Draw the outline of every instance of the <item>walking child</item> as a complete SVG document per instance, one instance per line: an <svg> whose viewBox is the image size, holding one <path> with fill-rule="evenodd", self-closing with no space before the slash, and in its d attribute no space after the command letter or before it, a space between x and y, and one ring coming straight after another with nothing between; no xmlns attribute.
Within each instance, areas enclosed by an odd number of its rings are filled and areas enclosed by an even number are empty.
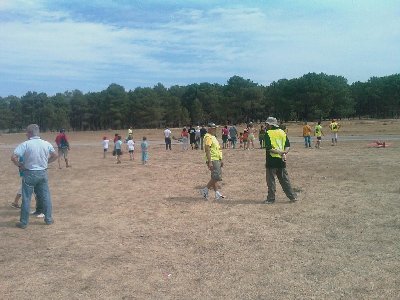
<svg viewBox="0 0 400 300"><path fill-rule="evenodd" d="M106 154L108 150L109 146L109 141L107 137L105 136L104 135L102 143L103 147L103 158L106 158Z"/></svg>
<svg viewBox="0 0 400 300"><path fill-rule="evenodd" d="M145 165L147 164L148 158L148 144L146 136L144 136L141 144L142 158L142 164Z"/></svg>
<svg viewBox="0 0 400 300"><path fill-rule="evenodd" d="M130 157L131 162L133 159L134 161L134 144L135 144L131 136L128 136L127 146Z"/></svg>

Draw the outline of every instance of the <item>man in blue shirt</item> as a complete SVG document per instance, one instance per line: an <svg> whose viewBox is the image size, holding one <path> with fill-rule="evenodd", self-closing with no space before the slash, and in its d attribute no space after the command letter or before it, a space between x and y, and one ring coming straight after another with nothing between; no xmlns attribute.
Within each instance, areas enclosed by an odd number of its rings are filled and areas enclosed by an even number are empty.
<svg viewBox="0 0 400 300"><path fill-rule="evenodd" d="M22 204L20 218L20 222L16 223L17 227L24 229L28 226L29 218L30 203L33 190L36 194L37 200L43 204L44 221L48 225L53 224L51 199L48 184L48 176L47 171L48 163L55 161L58 157L52 145L48 142L39 138L39 126L36 124L31 124L26 128L26 133L28 140L18 145L11 157L12 162L23 171L22 188ZM18 161L21 156L23 158L22 162Z"/></svg>

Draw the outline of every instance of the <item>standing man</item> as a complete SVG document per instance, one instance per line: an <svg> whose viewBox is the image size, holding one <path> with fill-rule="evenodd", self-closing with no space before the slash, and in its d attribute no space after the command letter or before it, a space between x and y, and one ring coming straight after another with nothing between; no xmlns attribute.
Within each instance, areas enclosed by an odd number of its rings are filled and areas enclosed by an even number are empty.
<svg viewBox="0 0 400 300"><path fill-rule="evenodd" d="M233 150L234 149L236 148L237 139L238 135L238 132L234 123L231 127L230 125L229 132L229 133L231 140Z"/></svg>
<svg viewBox="0 0 400 300"><path fill-rule="evenodd" d="M305 148L311 148L311 130L312 132L310 125L307 124L307 121L304 122L303 131L303 135L305 144Z"/></svg>
<svg viewBox="0 0 400 300"><path fill-rule="evenodd" d="M222 180L222 169L223 165L222 158L222 151L218 141L216 137L216 130L217 126L213 123L208 123L208 133L204 137L204 142L206 163L208 168L211 172L211 178L206 187L200 190L201 195L206 199L208 199L208 194L211 187L215 192L215 199L218 200L225 197L218 191L218 182Z"/></svg>
<svg viewBox="0 0 400 300"><path fill-rule="evenodd" d="M58 161L59 169L63 168L61 166L60 160L62 155L64 159L66 164L66 166L67 168L71 166L69 163L68 158L68 152L70 149L69 143L66 135L65 134L65 129L61 129L55 140L56 143L58 148Z"/></svg>
<svg viewBox="0 0 400 300"><path fill-rule="evenodd" d="M171 131L167 126L166 129L164 131L165 140L166 150L171 150Z"/></svg>
<svg viewBox="0 0 400 300"><path fill-rule="evenodd" d="M266 157L266 175L268 191L267 199L265 201L266 204L271 204L275 202L275 194L276 190L275 175L278 179L284 192L291 202L297 201L297 197L292 188L286 168L286 156L290 148L290 143L285 132L281 129L280 129L276 118L269 116L266 122L267 131L265 135Z"/></svg>
<svg viewBox="0 0 400 300"><path fill-rule="evenodd" d="M332 119L332 120L329 126L331 131L332 137L332 146L337 145L338 131L341 126L340 125L335 119Z"/></svg>
<svg viewBox="0 0 400 300"><path fill-rule="evenodd" d="M17 227L24 229L28 226L29 218L30 202L33 191L35 191L37 201L43 204L44 221L48 225L53 224L52 211L52 205L50 193L48 185L48 177L47 170L48 164L56 160L57 159L57 155L52 145L48 142L39 138L39 126L36 124L31 124L26 128L26 133L28 140L18 145L11 157L12 162L22 170L23 170L22 189L22 204L20 216L20 222L16 223ZM19 160L20 158L24 159L22 163Z"/></svg>
<svg viewBox="0 0 400 300"><path fill-rule="evenodd" d="M205 149L204 148L204 136L206 135L207 131L207 130L203 124L200 130L200 142L201 150Z"/></svg>

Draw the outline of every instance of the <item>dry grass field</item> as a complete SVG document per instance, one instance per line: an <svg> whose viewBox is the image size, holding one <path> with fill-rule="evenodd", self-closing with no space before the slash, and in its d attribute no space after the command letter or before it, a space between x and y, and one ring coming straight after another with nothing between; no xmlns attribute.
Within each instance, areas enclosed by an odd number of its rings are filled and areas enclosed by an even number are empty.
<svg viewBox="0 0 400 300"><path fill-rule="evenodd" d="M55 225L45 226L43 220L32 217L26 230L14 227L19 218L19 211L10 207L20 183L17 170L9 158L16 145L24 140L24 134L1 134L0 139L0 299L400 299L400 120L355 120L342 123L338 146L332 147L326 135L320 150L304 148L301 136L302 124L288 124L292 150L288 156L288 171L295 188L301 191L300 201L290 204L278 184L276 204L263 204L266 194L264 151L259 149L247 151L229 149L224 151L223 185L222 190L227 197L221 201L203 200L198 191L209 179L202 152L194 150L182 152L179 144L173 144L173 151L165 151L162 130L134 130L135 140L139 146L142 135L146 135L150 142L149 165L141 166L139 149L133 162L124 153L122 164L118 166L111 154L103 160L101 141L103 134L112 138L114 131L68 133L71 145L70 157L72 168L58 169L56 162L50 165L49 172ZM383 135L391 147L381 149L367 146L377 136ZM56 133L45 133L42 137L53 143ZM362 135L364 140L351 140L351 135ZM173 135L179 135L180 129L173 129ZM329 123L323 123L326 132ZM340 140L344 135L350 140Z"/></svg>

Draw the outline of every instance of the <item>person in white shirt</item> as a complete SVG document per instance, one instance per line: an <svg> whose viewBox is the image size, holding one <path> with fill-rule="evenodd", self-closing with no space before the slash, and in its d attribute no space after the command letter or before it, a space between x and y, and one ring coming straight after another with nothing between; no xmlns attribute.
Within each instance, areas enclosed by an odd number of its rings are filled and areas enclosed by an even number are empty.
<svg viewBox="0 0 400 300"><path fill-rule="evenodd" d="M128 139L127 144L128 151L129 153L131 162L133 159L134 161L134 144L135 144L131 136L129 136Z"/></svg>
<svg viewBox="0 0 400 300"><path fill-rule="evenodd" d="M58 159L58 156L54 148L49 142L42 140L39 136L40 132L38 124L30 124L26 130L26 135L28 140L18 145L11 157L11 161L23 172L22 187L22 203L20 217L20 222L16 223L17 227L24 229L28 226L30 209L30 204L32 193L35 192L37 199L43 206L44 220L47 225L53 224L52 211L52 204L48 182L48 171L47 173L48 164ZM19 160L23 157L22 161Z"/></svg>
<svg viewBox="0 0 400 300"><path fill-rule="evenodd" d="M171 131L167 126L166 129L164 131L165 140L166 150L171 150Z"/></svg>
<svg viewBox="0 0 400 300"><path fill-rule="evenodd" d="M108 150L109 146L109 141L107 137L105 136L104 135L102 143L103 147L103 158L106 158L106 154Z"/></svg>

